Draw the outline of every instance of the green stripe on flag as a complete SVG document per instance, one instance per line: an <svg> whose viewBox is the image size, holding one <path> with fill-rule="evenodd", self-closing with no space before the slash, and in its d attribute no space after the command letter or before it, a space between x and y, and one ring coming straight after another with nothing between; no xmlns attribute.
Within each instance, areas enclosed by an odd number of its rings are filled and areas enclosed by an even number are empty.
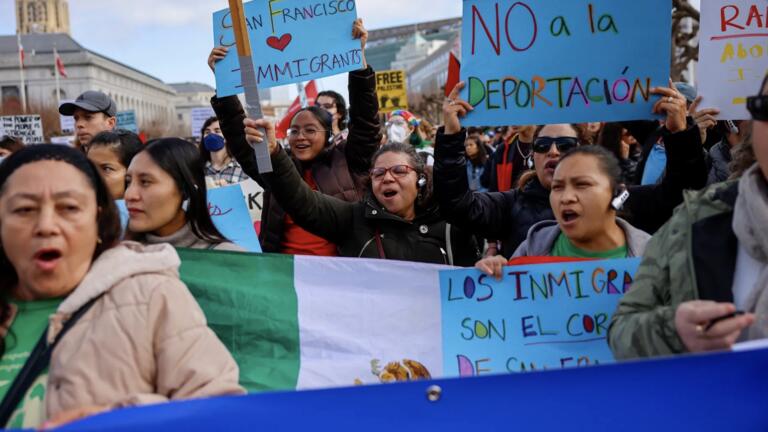
<svg viewBox="0 0 768 432"><path fill-rule="evenodd" d="M281 389L296 389L300 364L300 356L297 297L294 285L294 257L285 255L251 254L202 250L178 249L181 260L181 279L185 282L205 313L209 325L231 352L240 367L240 383L250 392Z"/></svg>

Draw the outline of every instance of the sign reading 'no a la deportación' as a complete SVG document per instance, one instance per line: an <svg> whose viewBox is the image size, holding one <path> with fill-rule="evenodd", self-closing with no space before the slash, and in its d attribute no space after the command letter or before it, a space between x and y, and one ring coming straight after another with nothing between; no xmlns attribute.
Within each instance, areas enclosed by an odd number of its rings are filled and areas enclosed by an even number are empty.
<svg viewBox="0 0 768 432"><path fill-rule="evenodd" d="M670 53L671 1L667 0L576 0L562 1L540 0L517 1L507 0L464 0L462 38L462 80L467 84L461 96L476 108L463 121L464 125L538 124L598 121L615 121L654 118L651 111L657 97L650 94L651 87L668 85Z"/></svg>
<svg viewBox="0 0 768 432"><path fill-rule="evenodd" d="M615 361L607 342L607 331L619 301L631 287L640 262L640 258L505 267L503 278L500 282L473 269L440 271L444 369L445 376L470 376L573 367L610 363Z"/></svg>
<svg viewBox="0 0 768 432"><path fill-rule="evenodd" d="M257 82L259 89L306 81L360 69L362 65L362 54L359 41L352 38L352 27L357 15L355 0L254 0L244 4L245 20L252 49ZM215 72L218 98L243 93L230 11L226 9L213 14L214 42L215 46L231 47L227 56L217 63Z"/></svg>

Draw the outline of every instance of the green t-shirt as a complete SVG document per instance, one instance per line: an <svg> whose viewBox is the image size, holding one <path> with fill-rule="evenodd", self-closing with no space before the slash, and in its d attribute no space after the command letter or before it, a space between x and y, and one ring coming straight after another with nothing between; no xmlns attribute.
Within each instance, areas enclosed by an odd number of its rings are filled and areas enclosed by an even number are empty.
<svg viewBox="0 0 768 432"><path fill-rule="evenodd" d="M36 344L43 333L48 327L49 317L54 314L63 299L52 299L25 302L19 301L12 302L18 307L17 313L5 338L5 351L0 362L0 399L4 398L14 380L25 364ZM11 417L6 427L11 428L34 427L40 426L43 420L44 410L43 403L47 378L47 370L37 378Z"/></svg>
<svg viewBox="0 0 768 432"><path fill-rule="evenodd" d="M613 259L626 258L628 253L628 249L626 244L618 248L612 250L600 252L592 252L583 250L574 246L570 240L565 235L561 233L558 237L551 252L551 256L564 257L584 258L593 259Z"/></svg>

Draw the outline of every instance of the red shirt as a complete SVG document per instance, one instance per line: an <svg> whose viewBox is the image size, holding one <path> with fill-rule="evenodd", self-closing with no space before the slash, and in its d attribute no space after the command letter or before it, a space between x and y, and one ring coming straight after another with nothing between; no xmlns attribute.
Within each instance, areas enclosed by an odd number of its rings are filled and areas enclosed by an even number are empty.
<svg viewBox="0 0 768 432"><path fill-rule="evenodd" d="M284 222L285 226L283 240L281 247L281 252L285 254L298 255L327 256L338 256L337 246L323 238L310 233L296 224L290 216L286 213ZM314 190L318 190L310 170L305 170L303 177L306 183Z"/></svg>

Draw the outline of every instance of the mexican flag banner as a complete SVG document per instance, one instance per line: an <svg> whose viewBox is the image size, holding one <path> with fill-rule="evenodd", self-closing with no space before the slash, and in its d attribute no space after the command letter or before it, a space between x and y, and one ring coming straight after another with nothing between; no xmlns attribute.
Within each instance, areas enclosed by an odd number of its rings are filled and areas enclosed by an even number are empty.
<svg viewBox="0 0 768 432"><path fill-rule="evenodd" d="M249 392L334 387L443 376L443 362L439 271L448 267L414 263L374 260L235 253L180 249L181 276L205 312L209 325L229 349L240 366L241 383Z"/></svg>

